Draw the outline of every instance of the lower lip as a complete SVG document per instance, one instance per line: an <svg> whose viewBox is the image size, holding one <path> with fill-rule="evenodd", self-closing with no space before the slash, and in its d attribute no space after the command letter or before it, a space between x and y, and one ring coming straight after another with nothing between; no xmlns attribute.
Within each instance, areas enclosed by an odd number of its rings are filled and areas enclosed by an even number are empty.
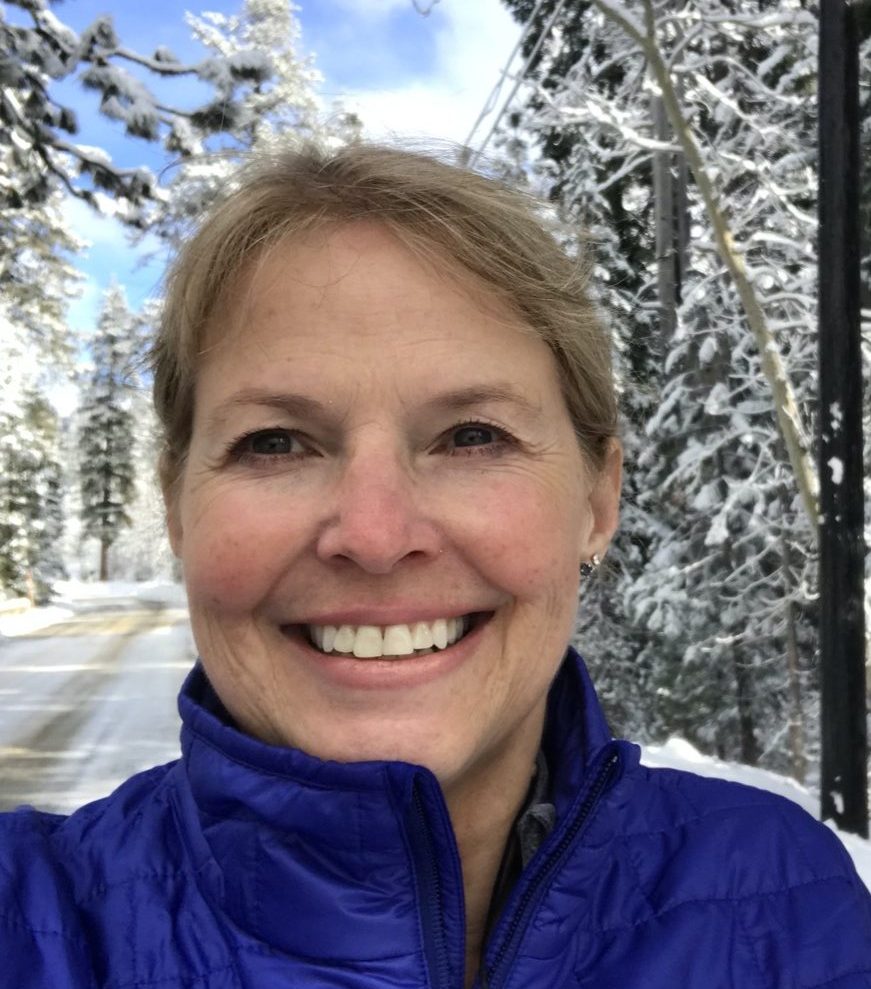
<svg viewBox="0 0 871 989"><path fill-rule="evenodd" d="M363 690L399 690L423 686L444 677L465 663L477 647L485 629L489 625L492 615L480 622L459 641L444 649L420 656L398 657L394 659L359 659L342 655L323 653L310 644L298 627L286 636L302 649L306 659L314 665L319 676L344 689Z"/></svg>

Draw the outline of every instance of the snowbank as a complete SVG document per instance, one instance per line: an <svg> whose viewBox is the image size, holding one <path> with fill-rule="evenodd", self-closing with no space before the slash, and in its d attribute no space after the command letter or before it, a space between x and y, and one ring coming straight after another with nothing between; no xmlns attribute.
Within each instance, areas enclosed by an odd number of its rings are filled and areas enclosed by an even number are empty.
<svg viewBox="0 0 871 989"><path fill-rule="evenodd" d="M162 604L177 607L184 607L187 603L183 585L167 581L149 581L145 582L123 581L87 582L76 580L56 581L53 586L56 601L60 603L94 600L100 598L134 598L145 602Z"/></svg>
<svg viewBox="0 0 871 989"><path fill-rule="evenodd" d="M14 637L33 633L68 619L76 614L78 604L97 599L121 599L141 601L145 604L186 609L187 603L183 586L168 581L134 582L111 581L105 582L85 582L76 580L56 581L53 586L53 602L50 606L33 607L21 612L5 614L0 611L0 637Z"/></svg>
<svg viewBox="0 0 871 989"><path fill-rule="evenodd" d="M68 607L47 606L31 608L22 613L12 614L0 614L0 637L11 637L29 634L65 620L74 615L74 611Z"/></svg>

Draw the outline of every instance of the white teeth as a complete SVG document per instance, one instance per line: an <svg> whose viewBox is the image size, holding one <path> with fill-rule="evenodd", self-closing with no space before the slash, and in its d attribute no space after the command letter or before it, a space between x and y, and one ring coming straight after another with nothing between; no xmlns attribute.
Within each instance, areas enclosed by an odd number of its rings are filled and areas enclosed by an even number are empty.
<svg viewBox="0 0 871 989"><path fill-rule="evenodd" d="M409 655L415 651L411 633L407 625L393 625L385 628L383 639L383 655Z"/></svg>
<svg viewBox="0 0 871 989"><path fill-rule="evenodd" d="M430 627L427 623L419 622L413 626L412 635L413 645L415 649L425 649L430 648L434 645L432 632Z"/></svg>
<svg viewBox="0 0 871 989"><path fill-rule="evenodd" d="M321 642L316 641L320 648L325 652L331 652L334 647L338 629L335 626L323 626L323 641ZM313 629L317 629L318 627L314 625Z"/></svg>
<svg viewBox="0 0 871 989"><path fill-rule="evenodd" d="M425 654L451 645L463 636L470 626L469 617L436 619L432 622L417 622L411 625L401 624L382 627L372 625L350 626L308 625L310 640L321 651L327 653L333 652L353 655L357 658L366 659L382 657L396 657Z"/></svg>
<svg viewBox="0 0 871 989"><path fill-rule="evenodd" d="M448 641L447 623L445 619L437 619L432 624L433 645L439 649L443 649L447 647Z"/></svg>
<svg viewBox="0 0 871 989"><path fill-rule="evenodd" d="M350 626L344 625L338 628L333 644L333 648L336 652L351 653L353 650L355 638L355 630Z"/></svg>
<svg viewBox="0 0 871 989"><path fill-rule="evenodd" d="M461 618L452 618L447 620L447 634L448 644L452 644L460 637L462 629L463 621Z"/></svg>
<svg viewBox="0 0 871 989"><path fill-rule="evenodd" d="M358 626L352 649L353 655L358 658L374 658L384 655L383 638L380 628L373 626Z"/></svg>

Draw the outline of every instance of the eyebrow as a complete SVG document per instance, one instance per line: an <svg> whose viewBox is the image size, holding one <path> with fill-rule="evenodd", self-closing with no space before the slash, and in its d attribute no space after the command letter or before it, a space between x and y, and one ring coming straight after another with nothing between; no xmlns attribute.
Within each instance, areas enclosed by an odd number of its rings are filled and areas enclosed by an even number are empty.
<svg viewBox="0 0 871 989"><path fill-rule="evenodd" d="M239 391L216 408L208 418L206 428L210 431L221 428L225 423L228 415L235 409L251 405L276 409L294 417L313 419L331 423L343 418L329 405L310 397L293 393L277 392L256 388L248 388ZM424 401L421 406L425 411L442 412L458 411L486 404L500 404L513 406L519 413L530 419L540 418L542 411L541 405L532 401L507 382L495 382L481 385L474 385L442 392Z"/></svg>
<svg viewBox="0 0 871 989"><path fill-rule="evenodd" d="M237 409L247 406L257 406L279 410L293 417L312 418L327 421L337 418L335 411L318 400L305 396L291 393L275 392L258 388L247 388L241 390L219 405L208 417L206 427L208 431L218 430L225 425L228 415Z"/></svg>
<svg viewBox="0 0 871 989"><path fill-rule="evenodd" d="M479 405L492 404L510 405L529 418L538 418L542 411L540 404L533 402L508 382L494 382L484 385L478 385L451 390L437 395L423 403L425 408L440 411L458 411Z"/></svg>

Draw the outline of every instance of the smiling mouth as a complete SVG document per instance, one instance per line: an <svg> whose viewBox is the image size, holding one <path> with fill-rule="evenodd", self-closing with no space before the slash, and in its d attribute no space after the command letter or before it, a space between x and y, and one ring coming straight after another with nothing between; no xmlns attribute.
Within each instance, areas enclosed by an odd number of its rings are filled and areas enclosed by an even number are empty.
<svg viewBox="0 0 871 989"><path fill-rule="evenodd" d="M455 617L442 618L429 622L418 622L385 626L367 625L296 625L283 627L286 634L301 634L310 645L321 653L342 658L399 660L429 655L455 645L492 616L493 612L477 612Z"/></svg>

